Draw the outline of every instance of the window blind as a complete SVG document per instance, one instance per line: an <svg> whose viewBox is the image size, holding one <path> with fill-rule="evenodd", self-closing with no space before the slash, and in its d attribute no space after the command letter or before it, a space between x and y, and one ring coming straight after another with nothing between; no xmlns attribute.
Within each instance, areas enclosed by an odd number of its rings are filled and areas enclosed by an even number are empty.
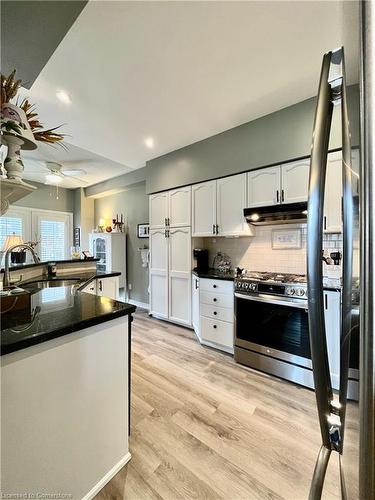
<svg viewBox="0 0 375 500"><path fill-rule="evenodd" d="M18 217L12 217L2 216L0 219L0 250L2 249L7 235L12 235L13 233L22 237L23 233L23 227L22 218Z"/></svg>
<svg viewBox="0 0 375 500"><path fill-rule="evenodd" d="M39 246L41 260L64 260L65 240L65 223L61 221L45 220L40 220L40 248Z"/></svg>

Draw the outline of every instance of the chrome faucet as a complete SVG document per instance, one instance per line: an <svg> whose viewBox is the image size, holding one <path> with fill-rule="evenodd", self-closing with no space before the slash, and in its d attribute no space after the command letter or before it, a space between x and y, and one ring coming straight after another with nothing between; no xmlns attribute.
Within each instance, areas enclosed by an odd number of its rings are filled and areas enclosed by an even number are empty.
<svg viewBox="0 0 375 500"><path fill-rule="evenodd" d="M18 248L23 248L30 251L33 257L34 263L36 264L40 262L40 260L36 254L33 248L29 245L22 243L23 244L18 244L14 245L7 249L5 253L4 266L4 271L3 286L6 287L10 285L10 278L9 259L11 252Z"/></svg>

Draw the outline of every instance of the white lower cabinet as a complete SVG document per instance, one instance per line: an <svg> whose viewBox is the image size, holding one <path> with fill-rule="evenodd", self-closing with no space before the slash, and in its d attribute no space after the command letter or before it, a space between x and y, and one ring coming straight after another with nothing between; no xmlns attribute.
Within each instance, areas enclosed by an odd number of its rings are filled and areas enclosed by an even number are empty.
<svg viewBox="0 0 375 500"><path fill-rule="evenodd" d="M200 330L199 326L200 326L199 318L200 314L199 293L200 278L194 275L192 277L192 325L196 334L200 339Z"/></svg>
<svg viewBox="0 0 375 500"><path fill-rule="evenodd" d="M97 296L108 297L117 300L119 297L119 277L111 277L107 278L97 279Z"/></svg>
<svg viewBox="0 0 375 500"><path fill-rule="evenodd" d="M197 302L197 295L199 295L199 302L196 311L195 323L197 323L197 311L199 314L198 329L194 326L195 331L201 343L222 350L226 352L233 353L234 326L234 303L233 282L229 281L200 278L198 284L198 292L193 289L193 301Z"/></svg>
<svg viewBox="0 0 375 500"><path fill-rule="evenodd" d="M118 275L113 277L108 277L97 279L93 281L83 290L84 292L104 297L107 297L115 300L119 300L119 279Z"/></svg>
<svg viewBox="0 0 375 500"><path fill-rule="evenodd" d="M190 227L178 227L172 228L159 229L150 231L150 314L160 318L169 320L187 326L191 326L191 231Z"/></svg>

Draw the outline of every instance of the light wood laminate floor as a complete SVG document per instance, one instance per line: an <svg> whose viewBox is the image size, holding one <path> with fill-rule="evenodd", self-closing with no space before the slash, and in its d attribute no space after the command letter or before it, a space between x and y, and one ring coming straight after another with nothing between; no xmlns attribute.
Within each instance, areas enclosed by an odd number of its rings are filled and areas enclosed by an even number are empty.
<svg viewBox="0 0 375 500"><path fill-rule="evenodd" d="M133 325L132 354L132 401L130 450L133 458L106 486L97 496L95 500L190 499L307 499L310 481L320 443L320 436L313 392L298 386L240 366L234 362L232 357L200 345L191 330L153 319L144 313L136 313ZM324 491L324 499L339 499L339 482L336 456L333 462L328 473L330 479ZM352 422L348 427L348 433L355 426Z"/></svg>

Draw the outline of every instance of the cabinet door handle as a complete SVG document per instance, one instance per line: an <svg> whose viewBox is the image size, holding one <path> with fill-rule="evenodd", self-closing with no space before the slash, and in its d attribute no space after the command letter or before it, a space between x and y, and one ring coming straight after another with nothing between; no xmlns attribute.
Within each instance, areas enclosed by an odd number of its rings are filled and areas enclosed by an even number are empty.
<svg viewBox="0 0 375 500"><path fill-rule="evenodd" d="M217 327L217 325L213 325L213 328L216 329Z"/></svg>
<svg viewBox="0 0 375 500"><path fill-rule="evenodd" d="M217 315L217 312L215 311L212 313L215 315Z"/></svg>
<svg viewBox="0 0 375 500"><path fill-rule="evenodd" d="M215 234L215 224L213 224L213 234Z"/></svg>
<svg viewBox="0 0 375 500"><path fill-rule="evenodd" d="M325 215L324 217L324 230L328 229L327 228L327 219Z"/></svg>
<svg viewBox="0 0 375 500"><path fill-rule="evenodd" d="M219 234L219 226L220 225L216 224L216 234Z"/></svg>
<svg viewBox="0 0 375 500"><path fill-rule="evenodd" d="M199 280L195 279L195 289L198 289L198 281Z"/></svg>
<svg viewBox="0 0 375 500"><path fill-rule="evenodd" d="M167 235L167 229L165 229L165 238L169 237Z"/></svg>
<svg viewBox="0 0 375 500"><path fill-rule="evenodd" d="M217 300L217 298L213 298L213 301L216 302Z"/></svg>
<svg viewBox="0 0 375 500"><path fill-rule="evenodd" d="M284 202L284 189L282 189L281 194L281 202Z"/></svg>
<svg viewBox="0 0 375 500"><path fill-rule="evenodd" d="M167 224L169 228L170 225L170 218L167 218Z"/></svg>
<svg viewBox="0 0 375 500"><path fill-rule="evenodd" d="M167 218L164 219L165 223L164 225L167 226Z"/></svg>
<svg viewBox="0 0 375 500"><path fill-rule="evenodd" d="M278 191L277 189L276 194L277 203L279 203L279 189Z"/></svg>
<svg viewBox="0 0 375 500"><path fill-rule="evenodd" d="M102 280L99 280L99 291L102 292L103 290L102 284Z"/></svg>
<svg viewBox="0 0 375 500"><path fill-rule="evenodd" d="M325 309L328 310L328 297L326 293L324 296L325 305Z"/></svg>
<svg viewBox="0 0 375 500"><path fill-rule="evenodd" d="M213 288L217 288L217 285L215 284L214 283Z"/></svg>

